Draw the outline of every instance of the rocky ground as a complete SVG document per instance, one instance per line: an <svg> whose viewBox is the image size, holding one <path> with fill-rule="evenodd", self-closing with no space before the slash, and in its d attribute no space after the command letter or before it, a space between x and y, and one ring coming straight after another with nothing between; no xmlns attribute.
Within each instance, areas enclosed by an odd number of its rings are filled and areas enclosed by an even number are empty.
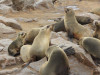
<svg viewBox="0 0 100 75"><path fill-rule="evenodd" d="M58 0L53 6L51 3L51 6L49 1L49 3L42 3L42 0L40 0L40 3L38 2L39 0L37 0L37 1L34 6L36 7L34 9L30 8L19 11L14 10L12 6L11 7L12 3L11 0L0 0L0 75L39 75L39 71L38 73L40 67L46 60L46 58L44 58L39 61L31 63L30 66L33 68L28 67L24 69L21 71L19 71L19 67L23 64L23 62L20 57L20 56L15 58L8 55L7 50L7 49L9 45L16 37L18 32L23 31L27 32L31 29L36 27L40 27L42 26L56 23L55 19L56 20L59 18L64 18L64 7L70 7L74 9L77 16L78 15L83 15L88 16L95 20L100 19L100 16L97 16L99 15L88 13L92 10L99 7L100 9L100 2L95 0L93 1L86 0L82 1L76 0ZM73 43L69 41L68 40L66 36L66 32L52 32L51 41L52 44L56 44L60 46L61 45L65 45L66 47L66 48L71 46L75 48L76 54L71 56L69 56L69 60L71 71L71 75L93 75L94 69L95 69L99 70L99 66L95 66L94 62L89 54L88 54L75 42ZM93 25L94 24L90 24L91 28ZM100 74L96 73L95 75L100 75ZM49 4L49 5L45 5L45 4ZM43 0L45 1L47 0ZM46 6L43 6L44 5Z"/></svg>

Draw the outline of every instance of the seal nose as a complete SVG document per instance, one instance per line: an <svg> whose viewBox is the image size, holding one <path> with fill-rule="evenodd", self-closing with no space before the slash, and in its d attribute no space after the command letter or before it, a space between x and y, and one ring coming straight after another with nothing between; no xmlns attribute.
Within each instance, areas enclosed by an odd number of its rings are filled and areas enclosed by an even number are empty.
<svg viewBox="0 0 100 75"><path fill-rule="evenodd" d="M46 27L49 28L51 26L49 25Z"/></svg>

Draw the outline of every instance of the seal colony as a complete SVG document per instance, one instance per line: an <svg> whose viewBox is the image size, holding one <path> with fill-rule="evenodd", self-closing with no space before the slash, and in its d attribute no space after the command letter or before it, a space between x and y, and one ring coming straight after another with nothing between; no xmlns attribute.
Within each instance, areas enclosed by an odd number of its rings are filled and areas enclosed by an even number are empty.
<svg viewBox="0 0 100 75"><path fill-rule="evenodd" d="M22 59L25 63L25 64L24 68L28 66L31 62L36 61L40 59L41 59L46 56L48 59L41 67L39 72L40 74L41 75L69 75L70 73L70 68L69 64L68 55L75 55L75 51L74 48L70 47L64 50L58 46L56 45L49 46L50 42L51 35L51 31L57 31L55 32L62 31L67 31L67 32L69 35L70 38L71 36L79 40L81 45L88 53L97 58L100 58L100 39L99 41L100 37L99 35L100 29L100 24L97 22L95 22L96 28L96 30L94 34L94 37L97 37L95 38L91 37L93 36L93 35L90 30L83 26L85 24L94 22L93 21L91 18L87 17L79 16L75 16L75 12L71 9L69 8L65 8L64 11L65 11L65 15L64 19L57 23L52 25L48 25L41 28L34 28L29 31L27 35L26 34L25 32L21 32L19 33L17 38L9 45L8 50L9 55L14 56L18 56L20 53L20 55ZM95 39L97 38L98 38L99 39ZM79 23L80 21L80 25ZM81 25L82 23L83 25Z"/></svg>

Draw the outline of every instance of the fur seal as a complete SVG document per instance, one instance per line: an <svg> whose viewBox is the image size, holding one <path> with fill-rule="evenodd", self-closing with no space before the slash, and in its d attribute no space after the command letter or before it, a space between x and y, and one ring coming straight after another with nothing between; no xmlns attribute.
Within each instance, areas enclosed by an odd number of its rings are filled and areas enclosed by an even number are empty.
<svg viewBox="0 0 100 75"><path fill-rule="evenodd" d="M80 43L81 45L88 53L97 58L100 58L100 40L92 37L84 37L80 39Z"/></svg>
<svg viewBox="0 0 100 75"><path fill-rule="evenodd" d="M80 25L85 25L93 22L93 19L89 18L91 17L79 16L75 16L77 21L78 21L78 23L82 24ZM66 31L64 24L64 20L62 20L54 24L54 28L53 31L57 32L62 31Z"/></svg>
<svg viewBox="0 0 100 75"><path fill-rule="evenodd" d="M76 19L74 10L73 10L69 8L65 8L64 11L65 9L65 14L64 23L66 30L68 33L69 37L73 37L77 39L79 39L83 37L85 37L92 36L92 35L91 31L87 28L78 23Z"/></svg>
<svg viewBox="0 0 100 75"><path fill-rule="evenodd" d="M24 44L32 44L34 40L34 39L38 34L40 30L40 28L32 28L27 34L25 38L25 40Z"/></svg>
<svg viewBox="0 0 100 75"><path fill-rule="evenodd" d="M90 12L97 15L100 15L100 8L97 8L93 10Z"/></svg>
<svg viewBox="0 0 100 75"><path fill-rule="evenodd" d="M42 28L41 28L38 34L35 38L32 44L33 45L26 45L22 46L21 50L20 51L22 60L25 62L28 62L32 60L30 59L36 57L41 58L45 56L45 51L49 48L50 36L51 32L53 28L53 25L48 25L50 26L46 26Z"/></svg>
<svg viewBox="0 0 100 75"><path fill-rule="evenodd" d="M24 32L19 32L19 33L16 39L9 45L8 50L8 54L15 57L16 55L17 57L20 53L20 49L24 44L24 39L26 35L26 33Z"/></svg>
<svg viewBox="0 0 100 75"><path fill-rule="evenodd" d="M48 58L49 57L48 61L43 64L40 69L40 75L69 75L70 71L69 73L70 70L68 58L64 51L59 47L54 45L54 46L49 47L51 51L51 49L53 50L49 53L48 51L47 54ZM49 54L49 55L48 56L48 54Z"/></svg>
<svg viewBox="0 0 100 75"><path fill-rule="evenodd" d="M95 22L96 29L95 32L93 36L96 38L100 39L100 22L96 21Z"/></svg>

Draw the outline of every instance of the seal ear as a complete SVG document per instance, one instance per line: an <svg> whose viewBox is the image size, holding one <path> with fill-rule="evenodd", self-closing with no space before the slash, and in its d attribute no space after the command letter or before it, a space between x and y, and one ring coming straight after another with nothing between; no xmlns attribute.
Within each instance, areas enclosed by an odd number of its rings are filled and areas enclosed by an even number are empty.
<svg viewBox="0 0 100 75"><path fill-rule="evenodd" d="M54 28L54 24L50 25L50 30L53 30Z"/></svg>
<svg viewBox="0 0 100 75"><path fill-rule="evenodd" d="M98 25L98 22L96 20L95 25Z"/></svg>

